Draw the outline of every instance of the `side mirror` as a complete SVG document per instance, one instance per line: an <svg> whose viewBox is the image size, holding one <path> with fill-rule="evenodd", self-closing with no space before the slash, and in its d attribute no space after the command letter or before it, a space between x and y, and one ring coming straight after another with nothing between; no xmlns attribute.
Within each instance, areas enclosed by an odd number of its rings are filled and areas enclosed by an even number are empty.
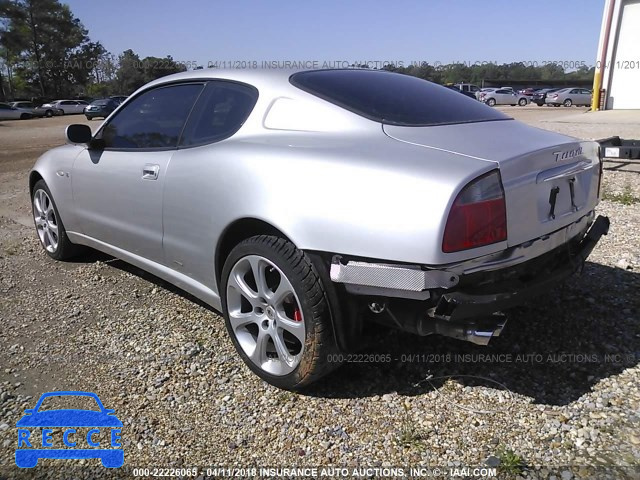
<svg viewBox="0 0 640 480"><path fill-rule="evenodd" d="M86 125L80 124L73 124L66 127L65 134L67 139L69 143L76 144L87 144L91 141L92 137L92 133L90 127Z"/></svg>

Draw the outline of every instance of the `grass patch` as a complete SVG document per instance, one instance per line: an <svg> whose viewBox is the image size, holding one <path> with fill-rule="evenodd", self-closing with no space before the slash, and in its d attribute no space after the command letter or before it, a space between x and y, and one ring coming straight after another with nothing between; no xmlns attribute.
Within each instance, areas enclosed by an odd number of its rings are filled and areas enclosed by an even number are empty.
<svg viewBox="0 0 640 480"><path fill-rule="evenodd" d="M409 412L409 408L405 405L403 405L405 412L398 440L401 445L406 447L421 446L424 439L420 429L416 426Z"/></svg>
<svg viewBox="0 0 640 480"><path fill-rule="evenodd" d="M279 393L277 397L277 403L282 405L287 403L293 400L297 397L296 396L295 394L289 391L285 391L280 393Z"/></svg>
<svg viewBox="0 0 640 480"><path fill-rule="evenodd" d="M626 184L622 192L623 193L616 193L610 192L606 190L603 192L602 199L605 200L624 205L631 205L635 204L640 203L640 198L633 195L630 184Z"/></svg>
<svg viewBox="0 0 640 480"><path fill-rule="evenodd" d="M525 465L523 459L518 455L510 449L502 446L498 451L496 456L500 459L500 464L498 468L504 473L512 475L517 475L523 472Z"/></svg>

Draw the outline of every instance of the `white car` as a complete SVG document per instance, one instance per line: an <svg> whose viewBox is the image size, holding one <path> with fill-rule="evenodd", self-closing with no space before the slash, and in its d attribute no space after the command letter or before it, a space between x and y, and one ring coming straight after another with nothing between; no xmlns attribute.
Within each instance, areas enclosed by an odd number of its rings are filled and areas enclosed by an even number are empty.
<svg viewBox="0 0 640 480"><path fill-rule="evenodd" d="M484 92L480 92L478 99L483 102L492 107L496 105L526 106L529 102L526 96L515 92L511 89L501 88L492 91Z"/></svg>
<svg viewBox="0 0 640 480"><path fill-rule="evenodd" d="M81 100L57 100L49 103L43 104L41 108L50 109L56 109L60 110L64 114L80 114L84 113L84 109L90 104L88 102Z"/></svg>
<svg viewBox="0 0 640 480"><path fill-rule="evenodd" d="M0 120L15 119L29 119L34 116L33 112L29 109L17 108L10 105L6 103L0 103Z"/></svg>

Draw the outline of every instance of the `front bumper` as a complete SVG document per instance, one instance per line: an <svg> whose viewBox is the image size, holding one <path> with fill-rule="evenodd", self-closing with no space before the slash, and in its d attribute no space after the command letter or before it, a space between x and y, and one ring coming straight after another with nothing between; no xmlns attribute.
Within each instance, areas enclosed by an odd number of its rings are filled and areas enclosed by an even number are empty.
<svg viewBox="0 0 640 480"><path fill-rule="evenodd" d="M528 299L544 293L580 269L602 236L608 233L610 223L608 217L598 216L589 228L579 222L572 227L580 228L580 232L563 243L555 245L553 249L520 263L514 263L512 258L506 258L509 263L501 262L485 263L486 270L473 265L462 273L459 265L439 270L425 270L415 266L386 265L360 262L333 263L331 267L331 279L338 283L344 283L346 292L368 305L371 312L378 313L387 310L392 324L401 329L422 335L438 333L469 340L471 329L493 332L495 337L506 321L502 318L496 317L496 313L521 304ZM356 278L360 284L354 285Z"/></svg>

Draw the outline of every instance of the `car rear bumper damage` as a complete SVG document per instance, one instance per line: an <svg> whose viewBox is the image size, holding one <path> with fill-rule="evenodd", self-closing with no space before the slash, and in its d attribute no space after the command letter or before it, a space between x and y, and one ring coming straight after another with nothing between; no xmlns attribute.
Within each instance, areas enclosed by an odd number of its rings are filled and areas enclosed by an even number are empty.
<svg viewBox="0 0 640 480"><path fill-rule="evenodd" d="M393 265L360 261L347 261L339 256L333 256L329 278L334 282L343 285L346 292L353 301L367 306L374 315L373 319L419 335L436 333L485 345L491 338L499 335L506 322L506 317L501 312L518 305L533 297L543 294L580 269L600 238L609 232L609 218L600 216L593 222L593 212L573 224L526 244L511 248L499 255L441 267L436 270L413 265Z"/></svg>

